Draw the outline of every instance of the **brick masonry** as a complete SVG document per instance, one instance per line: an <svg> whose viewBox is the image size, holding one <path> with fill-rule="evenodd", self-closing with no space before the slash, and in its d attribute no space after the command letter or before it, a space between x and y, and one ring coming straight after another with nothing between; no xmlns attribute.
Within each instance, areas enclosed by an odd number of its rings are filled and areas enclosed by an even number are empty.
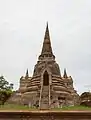
<svg viewBox="0 0 91 120"><path fill-rule="evenodd" d="M39 109L43 109L58 108L65 106L71 106L78 105L79 103L79 96L73 86L73 81L72 77L67 75L66 69L64 69L64 73L62 77L60 69L55 59L55 55L54 55L52 50L50 36L49 34L48 23L46 28L43 45L41 53L38 58L37 64L35 65L33 73L33 76L30 77L27 69L26 75L21 77L20 80L20 86L18 90L12 95L8 101L8 103L19 104L26 105L30 107L35 107Z"/></svg>

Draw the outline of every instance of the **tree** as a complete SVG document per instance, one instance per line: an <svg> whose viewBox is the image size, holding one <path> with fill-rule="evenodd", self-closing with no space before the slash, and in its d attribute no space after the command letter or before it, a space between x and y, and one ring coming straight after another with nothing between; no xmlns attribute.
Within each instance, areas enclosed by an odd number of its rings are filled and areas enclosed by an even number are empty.
<svg viewBox="0 0 91 120"><path fill-rule="evenodd" d="M6 101L11 95L13 91L12 92L13 88L13 84L11 83L10 85L8 81L7 82L3 76L0 76L0 105L4 105L4 104Z"/></svg>

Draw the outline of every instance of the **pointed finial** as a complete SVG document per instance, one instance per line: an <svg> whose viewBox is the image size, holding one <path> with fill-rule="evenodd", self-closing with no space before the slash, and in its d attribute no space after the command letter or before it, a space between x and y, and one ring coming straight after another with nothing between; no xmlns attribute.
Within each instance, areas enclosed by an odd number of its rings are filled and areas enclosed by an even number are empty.
<svg viewBox="0 0 91 120"><path fill-rule="evenodd" d="M28 78L29 77L28 70L27 68L26 75L25 77Z"/></svg>
<svg viewBox="0 0 91 120"><path fill-rule="evenodd" d="M50 43L50 36L49 33L48 22L47 22L45 34L44 39L45 39L49 40Z"/></svg>
<svg viewBox="0 0 91 120"><path fill-rule="evenodd" d="M64 69L64 73L63 77L66 78L67 78L67 75L66 68Z"/></svg>
<svg viewBox="0 0 91 120"><path fill-rule="evenodd" d="M42 49L41 54L39 57L39 59L43 59L48 58L48 60L50 56L52 59L55 59L55 56L53 54L51 44L49 31L48 24L48 23L47 21L46 28L44 38L43 45Z"/></svg>
<svg viewBox="0 0 91 120"><path fill-rule="evenodd" d="M47 20L46 30L49 31L48 26L48 22Z"/></svg>

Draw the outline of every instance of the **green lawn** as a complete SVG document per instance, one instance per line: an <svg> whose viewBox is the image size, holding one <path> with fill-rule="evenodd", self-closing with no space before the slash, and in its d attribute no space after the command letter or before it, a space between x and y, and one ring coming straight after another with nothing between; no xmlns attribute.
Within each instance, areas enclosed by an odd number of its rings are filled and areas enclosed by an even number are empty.
<svg viewBox="0 0 91 120"><path fill-rule="evenodd" d="M68 107L58 108L51 109L54 110L67 111L91 111L91 107L81 106L72 106Z"/></svg>
<svg viewBox="0 0 91 120"><path fill-rule="evenodd" d="M30 108L27 106L20 105L10 104L4 104L6 105L1 105L0 108L0 110L38 110L35 108Z"/></svg>
<svg viewBox="0 0 91 120"><path fill-rule="evenodd" d="M1 105L0 108L0 110L24 110L33 111L38 110L36 111L40 110L35 108L30 108L27 106L20 105L8 104L4 104L6 105ZM79 106L70 106L70 107L56 108L50 109L50 111L91 111L91 107Z"/></svg>

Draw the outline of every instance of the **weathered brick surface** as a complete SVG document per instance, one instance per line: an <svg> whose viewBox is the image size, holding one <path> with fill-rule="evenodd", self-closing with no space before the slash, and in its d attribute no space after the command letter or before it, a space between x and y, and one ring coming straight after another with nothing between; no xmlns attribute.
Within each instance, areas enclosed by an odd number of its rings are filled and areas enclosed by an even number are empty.
<svg viewBox="0 0 91 120"><path fill-rule="evenodd" d="M65 68L64 73L64 74L62 77L59 66L56 61L52 50L50 36L49 34L48 23L46 29L45 33L43 45L41 53L39 57L38 58L37 64L34 67L34 69L33 76L29 77L28 71L27 69L26 75L21 77L20 80L20 85L19 90L18 90L12 95L8 101L8 103L19 104L27 105L27 106L31 107L35 107L41 109L46 109L44 110L51 108L58 108L64 106L69 106L78 105L79 103L79 96L73 86L73 81L72 77L67 75L66 70Z"/></svg>

